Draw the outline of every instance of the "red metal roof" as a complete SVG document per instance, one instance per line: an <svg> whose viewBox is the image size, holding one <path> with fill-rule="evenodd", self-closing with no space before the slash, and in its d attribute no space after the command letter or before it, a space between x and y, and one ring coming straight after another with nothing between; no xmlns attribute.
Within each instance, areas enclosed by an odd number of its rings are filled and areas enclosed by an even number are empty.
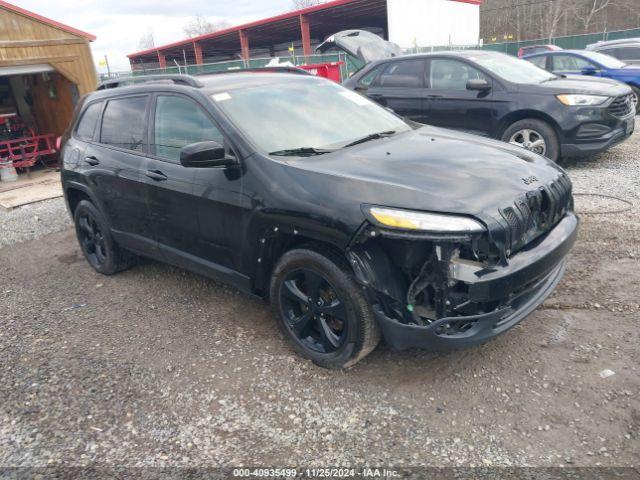
<svg viewBox="0 0 640 480"><path fill-rule="evenodd" d="M172 48L182 46L192 45L194 42L207 39L213 39L244 30L267 25L273 23L285 20L297 19L301 15L306 15L324 11L341 6L359 2L360 0L333 0L325 3L293 11L241 25L232 27L203 35L143 50L127 55L128 58L136 57L150 54ZM483 0L449 0L452 1L480 5Z"/></svg>
<svg viewBox="0 0 640 480"><path fill-rule="evenodd" d="M0 0L0 8L4 8L18 14L25 16L34 20L75 35L83 37L91 41L95 41L96 37L93 35L40 15L7 2L3 0Z"/></svg>

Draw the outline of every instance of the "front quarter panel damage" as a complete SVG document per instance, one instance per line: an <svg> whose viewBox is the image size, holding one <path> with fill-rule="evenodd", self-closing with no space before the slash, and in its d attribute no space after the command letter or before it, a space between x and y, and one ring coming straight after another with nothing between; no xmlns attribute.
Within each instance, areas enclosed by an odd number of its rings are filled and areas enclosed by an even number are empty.
<svg viewBox="0 0 640 480"><path fill-rule="evenodd" d="M357 280L367 292L388 344L399 349L420 347L438 350L462 347L482 342L512 327L534 310L554 290L564 271L565 258L575 240L578 220L570 211L554 228L539 237L520 252L507 258L502 242L492 242L490 233L455 237L442 237L397 231L381 230L370 225L360 230L346 254ZM461 271L474 274L462 276Z"/></svg>

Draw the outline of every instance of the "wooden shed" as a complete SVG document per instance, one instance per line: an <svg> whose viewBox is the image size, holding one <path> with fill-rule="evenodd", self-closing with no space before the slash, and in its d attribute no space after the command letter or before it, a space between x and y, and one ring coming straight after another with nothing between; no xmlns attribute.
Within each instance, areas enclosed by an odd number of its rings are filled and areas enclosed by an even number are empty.
<svg viewBox="0 0 640 480"><path fill-rule="evenodd" d="M74 107L80 97L94 90L97 84L97 76L89 43L96 38L92 35L44 17L4 1L0 0L0 141L5 136L15 136L15 129L22 127L40 134L61 135L71 120Z"/></svg>

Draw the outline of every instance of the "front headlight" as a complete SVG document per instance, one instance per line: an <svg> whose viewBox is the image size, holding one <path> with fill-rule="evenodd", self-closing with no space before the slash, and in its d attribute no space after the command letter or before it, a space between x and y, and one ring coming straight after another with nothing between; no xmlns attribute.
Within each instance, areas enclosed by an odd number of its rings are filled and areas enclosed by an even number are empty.
<svg viewBox="0 0 640 480"><path fill-rule="evenodd" d="M377 223L383 226L398 229L423 231L437 233L476 233L485 231L485 227L479 222L473 219L461 216L437 214L396 209L379 207L367 207L370 215Z"/></svg>
<svg viewBox="0 0 640 480"><path fill-rule="evenodd" d="M610 97L606 96L592 95L570 94L565 94L561 95L557 95L558 100L565 105L570 106L595 106L600 105L607 101Z"/></svg>

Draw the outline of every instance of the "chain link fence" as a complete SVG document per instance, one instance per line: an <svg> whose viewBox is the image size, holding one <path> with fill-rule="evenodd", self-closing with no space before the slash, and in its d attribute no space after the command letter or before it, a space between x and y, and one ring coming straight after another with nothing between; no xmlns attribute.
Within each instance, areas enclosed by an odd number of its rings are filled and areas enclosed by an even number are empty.
<svg viewBox="0 0 640 480"><path fill-rule="evenodd" d="M287 65L302 66L328 63L341 62L341 79L345 79L363 65L358 60L344 53L321 54L305 56L298 56L253 58L249 60L237 60L202 64L198 65L184 65L176 64L162 68L141 68L134 71L120 72L113 72L109 75L101 75L100 81L125 76L164 74L181 74L198 75L239 70L250 68L262 68L273 62L277 57L279 65Z"/></svg>

